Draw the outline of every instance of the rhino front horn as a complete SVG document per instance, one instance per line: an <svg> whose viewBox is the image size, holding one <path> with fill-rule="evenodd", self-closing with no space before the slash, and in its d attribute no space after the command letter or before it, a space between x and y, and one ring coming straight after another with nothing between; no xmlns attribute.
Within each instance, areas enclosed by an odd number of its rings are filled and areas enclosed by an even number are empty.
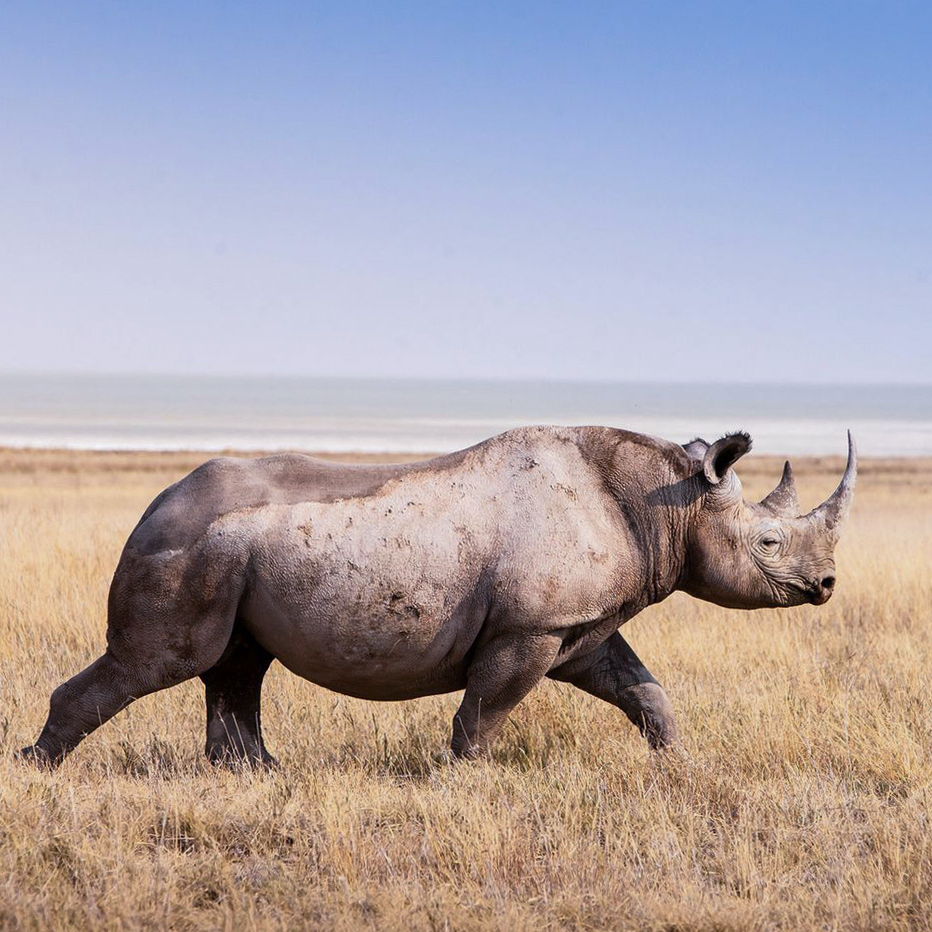
<svg viewBox="0 0 932 932"><path fill-rule="evenodd" d="M855 443L849 429L848 434L848 459L844 474L837 488L827 500L811 512L809 516L812 520L819 523L825 531L837 540L838 529L848 516L853 496L857 472L857 451Z"/></svg>

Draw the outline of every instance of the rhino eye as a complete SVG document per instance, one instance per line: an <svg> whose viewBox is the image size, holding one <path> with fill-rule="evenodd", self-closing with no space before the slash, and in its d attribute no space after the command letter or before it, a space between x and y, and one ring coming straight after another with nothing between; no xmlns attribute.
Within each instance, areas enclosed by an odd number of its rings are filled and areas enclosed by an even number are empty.
<svg viewBox="0 0 932 932"><path fill-rule="evenodd" d="M776 549L780 542L776 539L771 537L767 537L762 539L760 543L763 548L767 550L772 550Z"/></svg>

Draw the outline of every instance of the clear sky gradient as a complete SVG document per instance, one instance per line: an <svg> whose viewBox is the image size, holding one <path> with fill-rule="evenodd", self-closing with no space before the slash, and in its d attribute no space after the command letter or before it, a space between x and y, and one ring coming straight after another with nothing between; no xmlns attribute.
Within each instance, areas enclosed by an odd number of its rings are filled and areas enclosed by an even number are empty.
<svg viewBox="0 0 932 932"><path fill-rule="evenodd" d="M778 381L932 382L932 6L926 2L683 2L541 3L23 2L0 8L0 371L46 371Z"/></svg>

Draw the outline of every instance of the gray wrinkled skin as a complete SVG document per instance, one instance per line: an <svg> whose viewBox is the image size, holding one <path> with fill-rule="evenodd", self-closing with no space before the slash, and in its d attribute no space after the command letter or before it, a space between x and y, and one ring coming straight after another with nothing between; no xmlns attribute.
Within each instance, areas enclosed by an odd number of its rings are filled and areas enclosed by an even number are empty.
<svg viewBox="0 0 932 932"><path fill-rule="evenodd" d="M857 457L849 436L849 464L837 491L815 511L800 517L789 464L779 486L760 504L745 503L732 465L751 445L745 434L683 445L603 427L514 429L466 450L421 463L395 466L339 466L294 453L253 460L221 458L205 464L155 498L126 543L110 589L107 652L52 694L49 718L36 744L22 753L55 765L89 733L138 697L200 675L207 688L207 753L211 760L271 763L260 730L260 684L273 658L298 675L333 690L373 700L399 700L466 689L451 732L455 756L483 754L511 711L543 676L566 681L619 707L656 748L670 744L676 735L670 700L617 631L629 618L678 589L723 605L745 609L826 602L834 585L833 547L851 502Z"/></svg>

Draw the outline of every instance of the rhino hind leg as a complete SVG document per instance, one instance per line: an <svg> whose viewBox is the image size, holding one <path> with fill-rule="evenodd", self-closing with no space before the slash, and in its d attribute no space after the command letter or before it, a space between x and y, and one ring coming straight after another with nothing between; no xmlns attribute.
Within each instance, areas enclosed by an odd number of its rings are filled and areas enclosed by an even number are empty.
<svg viewBox="0 0 932 932"><path fill-rule="evenodd" d="M549 673L552 678L567 682L620 708L632 723L636 725L653 749L663 749L673 744L678 738L672 706L666 694L621 635L616 631L598 650Z"/></svg>
<svg viewBox="0 0 932 932"><path fill-rule="evenodd" d="M487 754L491 742L500 731L510 713L549 670L561 646L561 639L555 636L544 636L528 640L526 635L494 638L478 649L469 667L463 700L454 718L451 748L455 757L471 759Z"/></svg>
<svg viewBox="0 0 932 932"><path fill-rule="evenodd" d="M108 648L102 657L52 692L48 719L35 745L22 749L21 756L54 768L81 740L139 697L182 683L212 668L222 656L230 640L243 583L231 573L224 579L225 567L218 562L205 564L218 577L213 579L201 564L179 558L140 555L128 549L121 559L111 587L108 608Z"/></svg>
<svg viewBox="0 0 932 932"><path fill-rule="evenodd" d="M228 766L250 764L270 767L276 765L276 759L266 750L261 731L260 708L262 681L274 657L260 646L247 631L237 624L234 629L229 645L218 663L200 676L206 687L207 729L205 753L212 763Z"/></svg>
<svg viewBox="0 0 932 932"><path fill-rule="evenodd" d="M88 735L141 695L151 691L137 685L137 677L111 654L107 652L82 671L55 689L51 696L49 714L45 725L35 744L22 749L21 756L48 767L54 767Z"/></svg>
<svg viewBox="0 0 932 932"><path fill-rule="evenodd" d="M56 767L86 737L137 699L150 693L181 683L191 676L177 668L150 668L140 663L120 661L108 648L107 652L82 671L55 689L51 696L47 721L36 743L21 750L19 756L50 768Z"/></svg>

